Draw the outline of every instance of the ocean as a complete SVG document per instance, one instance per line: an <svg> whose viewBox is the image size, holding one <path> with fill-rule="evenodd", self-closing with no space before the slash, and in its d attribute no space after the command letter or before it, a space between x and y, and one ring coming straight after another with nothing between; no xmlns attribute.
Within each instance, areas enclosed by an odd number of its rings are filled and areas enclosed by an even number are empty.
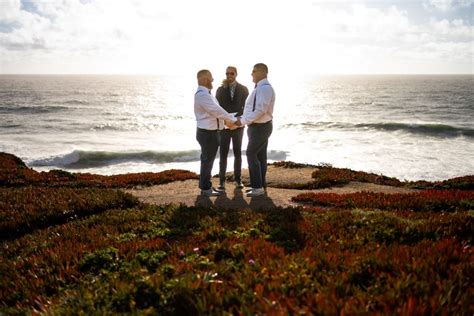
<svg viewBox="0 0 474 316"><path fill-rule="evenodd" d="M269 161L288 160L311 164L328 163L336 167L348 168L396 177L402 180L441 180L459 176L474 174L474 75L355 75L351 76L320 76L300 78L269 78L276 92L274 130L269 142ZM200 150L194 134L196 128L193 109L193 97L197 87L194 74L187 77L165 76L51 75L0 75L0 151L17 155L29 166L38 171L61 169L73 172L86 172L109 175L136 172L154 172L175 168L198 172ZM218 173L218 159L215 160L213 173ZM252 82L242 81L251 90ZM232 152L227 167L232 168ZM248 144L245 133L243 148ZM246 160L243 156L243 167L247 167Z"/></svg>

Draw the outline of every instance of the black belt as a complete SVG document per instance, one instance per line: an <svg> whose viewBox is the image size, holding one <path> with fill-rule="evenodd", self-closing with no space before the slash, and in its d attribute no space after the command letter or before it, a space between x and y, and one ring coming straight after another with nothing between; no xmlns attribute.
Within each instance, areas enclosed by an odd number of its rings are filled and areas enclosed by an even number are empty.
<svg viewBox="0 0 474 316"><path fill-rule="evenodd" d="M196 128L200 131L205 132L216 132L219 130L215 129L217 130L211 130L199 128Z"/></svg>
<svg viewBox="0 0 474 316"><path fill-rule="evenodd" d="M272 123L272 120L269 121L264 123L253 123L248 126L257 125L262 125Z"/></svg>

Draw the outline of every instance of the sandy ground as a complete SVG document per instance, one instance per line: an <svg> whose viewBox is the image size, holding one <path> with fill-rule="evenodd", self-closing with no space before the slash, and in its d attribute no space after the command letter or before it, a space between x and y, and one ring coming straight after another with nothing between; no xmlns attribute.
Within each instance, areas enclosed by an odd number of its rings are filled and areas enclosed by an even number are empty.
<svg viewBox="0 0 474 316"><path fill-rule="evenodd" d="M291 201L292 197L305 192L351 193L361 191L367 191L389 193L406 193L415 191L416 190L374 184L370 183L352 182L344 186L325 189L313 190L298 190L274 188L275 184L288 183L306 183L312 181L311 175L315 168L287 169L280 167L269 166L267 173L267 182L268 186L266 195L251 198L247 197L244 190L235 188L234 183L230 181L226 183L226 192L220 196L216 197L207 197L200 194L197 180L193 180L179 181L162 185L124 190L139 198L142 202L154 204L168 204L173 203L177 204L182 203L188 206L213 206L222 209L240 209L245 208L256 209L269 208L277 206L281 207L294 206L298 206L299 204ZM242 178L245 185L249 185L248 170L242 170ZM218 186L218 179L213 177L213 185Z"/></svg>

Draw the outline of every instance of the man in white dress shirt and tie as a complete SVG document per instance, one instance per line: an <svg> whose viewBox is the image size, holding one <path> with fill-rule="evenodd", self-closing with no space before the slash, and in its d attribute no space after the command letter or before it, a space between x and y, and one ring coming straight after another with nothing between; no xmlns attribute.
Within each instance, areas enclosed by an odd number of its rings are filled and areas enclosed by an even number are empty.
<svg viewBox="0 0 474 316"><path fill-rule="evenodd" d="M225 111L219 104L217 100L211 93L213 78L209 70L204 69L197 72L198 88L195 94L194 109L197 125L197 129L196 138L200 145L201 149L201 157L199 186L202 194L209 196L217 196L223 192L217 190L212 187L211 174L214 162L219 145L219 130L224 129L224 120L240 125L239 119Z"/></svg>
<svg viewBox="0 0 474 316"><path fill-rule="evenodd" d="M246 153L248 162L251 188L246 196L253 197L265 194L266 183L267 161L267 154L268 140L272 132L272 122L275 99L275 93L267 78L268 72L268 68L264 63L259 63L254 65L252 73L253 82L256 83L255 88L246 100L243 115L236 124L248 125L248 144Z"/></svg>

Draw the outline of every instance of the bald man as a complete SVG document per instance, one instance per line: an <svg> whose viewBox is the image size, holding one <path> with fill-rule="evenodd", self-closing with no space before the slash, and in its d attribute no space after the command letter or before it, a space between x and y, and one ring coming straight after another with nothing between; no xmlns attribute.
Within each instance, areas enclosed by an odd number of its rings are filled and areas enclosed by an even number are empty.
<svg viewBox="0 0 474 316"><path fill-rule="evenodd" d="M249 170L251 188L247 194L250 198L265 194L267 165L267 153L268 141L273 129L272 123L275 100L275 93L273 88L267 78L268 74L268 68L264 63L259 63L254 65L252 73L253 82L257 85L247 99L242 116L238 124L248 125L247 133L248 135L248 144L246 152Z"/></svg>
<svg viewBox="0 0 474 316"><path fill-rule="evenodd" d="M211 72L204 68L197 73L198 88L194 100L194 110L197 123L197 129L196 138L201 147L199 188L201 189L201 194L209 196L218 196L223 192L212 187L211 174L214 162L219 145L219 130L224 129L224 121L241 124L235 116L230 114L221 107L215 97L211 95L213 78Z"/></svg>

